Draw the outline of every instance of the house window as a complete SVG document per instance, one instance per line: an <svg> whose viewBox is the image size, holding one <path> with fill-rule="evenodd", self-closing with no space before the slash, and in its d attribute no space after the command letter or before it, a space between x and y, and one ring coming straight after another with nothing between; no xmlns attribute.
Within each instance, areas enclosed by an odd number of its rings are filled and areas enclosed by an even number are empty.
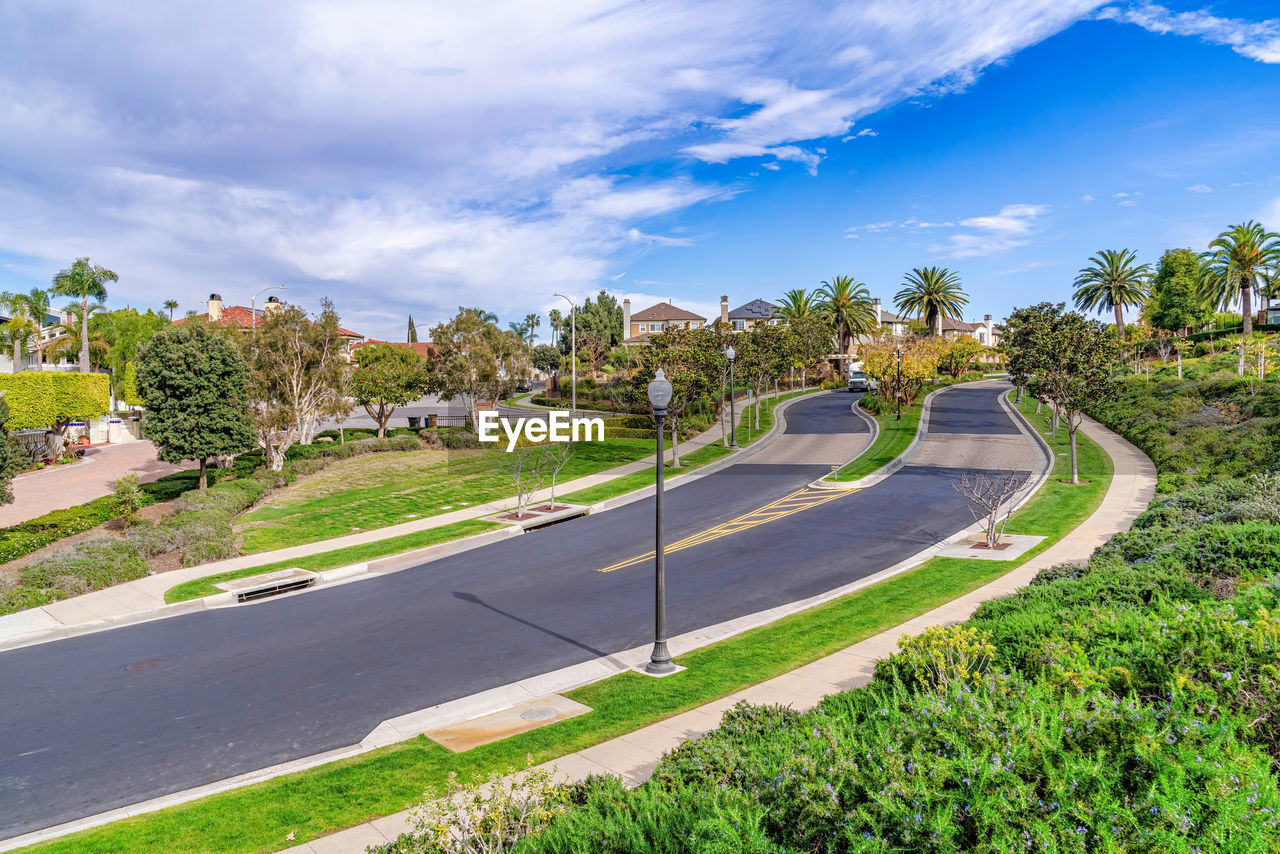
<svg viewBox="0 0 1280 854"><path fill-rule="evenodd" d="M736 319L732 321L732 326L735 331L745 331L745 321L740 319Z"/></svg>

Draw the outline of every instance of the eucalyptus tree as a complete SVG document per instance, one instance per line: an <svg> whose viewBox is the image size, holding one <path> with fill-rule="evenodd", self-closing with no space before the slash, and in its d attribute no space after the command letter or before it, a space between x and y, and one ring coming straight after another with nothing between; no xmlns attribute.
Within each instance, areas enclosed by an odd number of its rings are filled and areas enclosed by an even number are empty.
<svg viewBox="0 0 1280 854"><path fill-rule="evenodd" d="M1267 230L1258 222L1251 220L1245 223L1230 227L1211 242L1209 252L1205 254L1215 274L1212 283L1214 299L1226 309L1239 298L1243 317L1243 336L1248 337L1252 331L1252 290L1260 283L1269 283L1280 265L1280 235Z"/></svg>
<svg viewBox="0 0 1280 854"><path fill-rule="evenodd" d="M824 281L818 292L820 299L819 311L836 330L837 353L844 354L848 352L850 340L854 335L867 335L876 332L879 326L878 319L875 315L870 293L865 285L848 276L837 276L828 281Z"/></svg>
<svg viewBox="0 0 1280 854"><path fill-rule="evenodd" d="M1089 264L1079 270L1075 282L1074 304L1082 311L1115 312L1117 341L1124 341L1123 310L1128 307L1140 307L1145 304L1152 275L1149 264L1136 264L1137 254L1133 250L1102 250L1089 259Z"/></svg>
<svg viewBox="0 0 1280 854"><path fill-rule="evenodd" d="M79 371L87 374L90 370L90 355L88 322L90 313L90 298L101 304L107 297L106 283L118 281L118 274L104 267L91 264L88 257L77 259L70 267L62 270L53 277L51 290L54 295L80 298L80 336Z"/></svg>
<svg viewBox="0 0 1280 854"><path fill-rule="evenodd" d="M959 274L946 268L929 267L925 268L914 268L904 279L904 286L895 296L895 305L902 312L915 315L926 322L933 335L942 336L942 320L948 317L958 319L969 300L962 288Z"/></svg>

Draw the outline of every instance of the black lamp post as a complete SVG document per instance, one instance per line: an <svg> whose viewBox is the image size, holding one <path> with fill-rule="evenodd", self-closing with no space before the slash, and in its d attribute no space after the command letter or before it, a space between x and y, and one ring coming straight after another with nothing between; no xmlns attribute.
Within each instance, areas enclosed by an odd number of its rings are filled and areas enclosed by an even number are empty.
<svg viewBox="0 0 1280 854"><path fill-rule="evenodd" d="M729 363L730 385L730 405L731 409L730 420L730 433L731 441L729 447L731 449L738 449L738 445L736 441L736 419L735 396L734 363L736 354L731 345L724 351Z"/></svg>
<svg viewBox="0 0 1280 854"><path fill-rule="evenodd" d="M672 664L666 641L663 518L664 441L663 424L667 411L667 406L672 396L672 386L660 368L654 379L648 386L648 396L657 425L656 487L655 498L655 641L650 660L645 667L646 672L655 675L664 675L676 671L676 666Z"/></svg>
<svg viewBox="0 0 1280 854"><path fill-rule="evenodd" d="M901 421L901 402L902 398L901 381L901 348L895 349L896 359L896 372L897 376L895 393L896 399L896 420Z"/></svg>

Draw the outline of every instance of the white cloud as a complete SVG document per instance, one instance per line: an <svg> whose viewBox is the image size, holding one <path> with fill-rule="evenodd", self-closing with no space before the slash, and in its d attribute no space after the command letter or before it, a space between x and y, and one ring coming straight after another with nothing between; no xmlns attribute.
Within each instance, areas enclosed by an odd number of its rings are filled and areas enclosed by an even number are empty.
<svg viewBox="0 0 1280 854"><path fill-rule="evenodd" d="M1126 199L1118 202L1118 206L1131 207L1137 206L1138 202L1132 199Z"/></svg>
<svg viewBox="0 0 1280 854"><path fill-rule="evenodd" d="M1035 232L1038 219L1049 211L1049 206L1038 204L1013 204L1004 206L997 214L967 218L960 221L960 227L968 230L950 236L947 243L930 247L932 251L941 252L956 258L973 257L993 255L1027 244L1031 235Z"/></svg>
<svg viewBox="0 0 1280 854"><path fill-rule="evenodd" d="M1212 188L1210 186L1203 184L1197 184L1184 188L1188 191L1196 193L1207 193L1212 192Z"/></svg>
<svg viewBox="0 0 1280 854"><path fill-rule="evenodd" d="M1215 16L1203 10L1176 13L1161 5L1146 2L1127 7L1108 7L1099 11L1097 18L1135 24L1153 33L1198 36L1207 43L1227 46L1240 55L1267 64L1280 63L1280 19L1269 19L1257 22Z"/></svg>
<svg viewBox="0 0 1280 854"><path fill-rule="evenodd" d="M1088 203L1095 201L1095 197L1090 194L1086 194L1080 198L1083 202Z"/></svg>
<svg viewBox="0 0 1280 854"><path fill-rule="evenodd" d="M87 254L122 274L112 297L144 306L171 297L193 308L213 289L241 304L265 282L289 282L288 297L312 308L320 295L333 295L350 326L382 337L399 331L406 310L426 319L481 301L498 312L527 311L550 289L584 296L631 256L693 241L676 230L679 215L691 206L725 201L744 189L651 169L681 152L711 163L758 156L773 171L785 160L817 171L830 139L850 134L854 121L888 104L966 86L987 66L1055 33L1102 5L1098 0L954 0L861 0L802 10L761 0L628 3L604 0L562 5L495 0L482 15L443 3L230 0L214 6L180 2L139 11L130 5L53 0L46 4L9 4L0 15L0 32L17 33L0 53L0 161L11 178L0 187L0 251L32 259L18 273L40 283L74 257ZM128 44L128 51L83 51L83 44Z"/></svg>

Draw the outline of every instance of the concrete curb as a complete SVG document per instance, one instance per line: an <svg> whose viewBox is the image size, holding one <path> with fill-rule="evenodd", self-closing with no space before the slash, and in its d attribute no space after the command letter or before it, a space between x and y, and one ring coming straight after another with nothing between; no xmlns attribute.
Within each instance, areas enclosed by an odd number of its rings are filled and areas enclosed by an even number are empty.
<svg viewBox="0 0 1280 854"><path fill-rule="evenodd" d="M851 411L869 424L870 438L865 447L838 468L842 468L851 464L869 452L878 438L881 431L878 421L859 407L860 397L851 404ZM831 475L826 475L808 484L812 488L846 490L857 489L857 481L843 483L826 480Z"/></svg>
<svg viewBox="0 0 1280 854"><path fill-rule="evenodd" d="M828 482L823 476L809 485L816 488L852 490L868 488L882 481L906 465L918 454L920 445L924 440L928 431L929 416L934 397L955 387L954 385L931 391L922 402L922 410L916 433L911 442L903 452L881 468L857 480L844 482Z"/></svg>

